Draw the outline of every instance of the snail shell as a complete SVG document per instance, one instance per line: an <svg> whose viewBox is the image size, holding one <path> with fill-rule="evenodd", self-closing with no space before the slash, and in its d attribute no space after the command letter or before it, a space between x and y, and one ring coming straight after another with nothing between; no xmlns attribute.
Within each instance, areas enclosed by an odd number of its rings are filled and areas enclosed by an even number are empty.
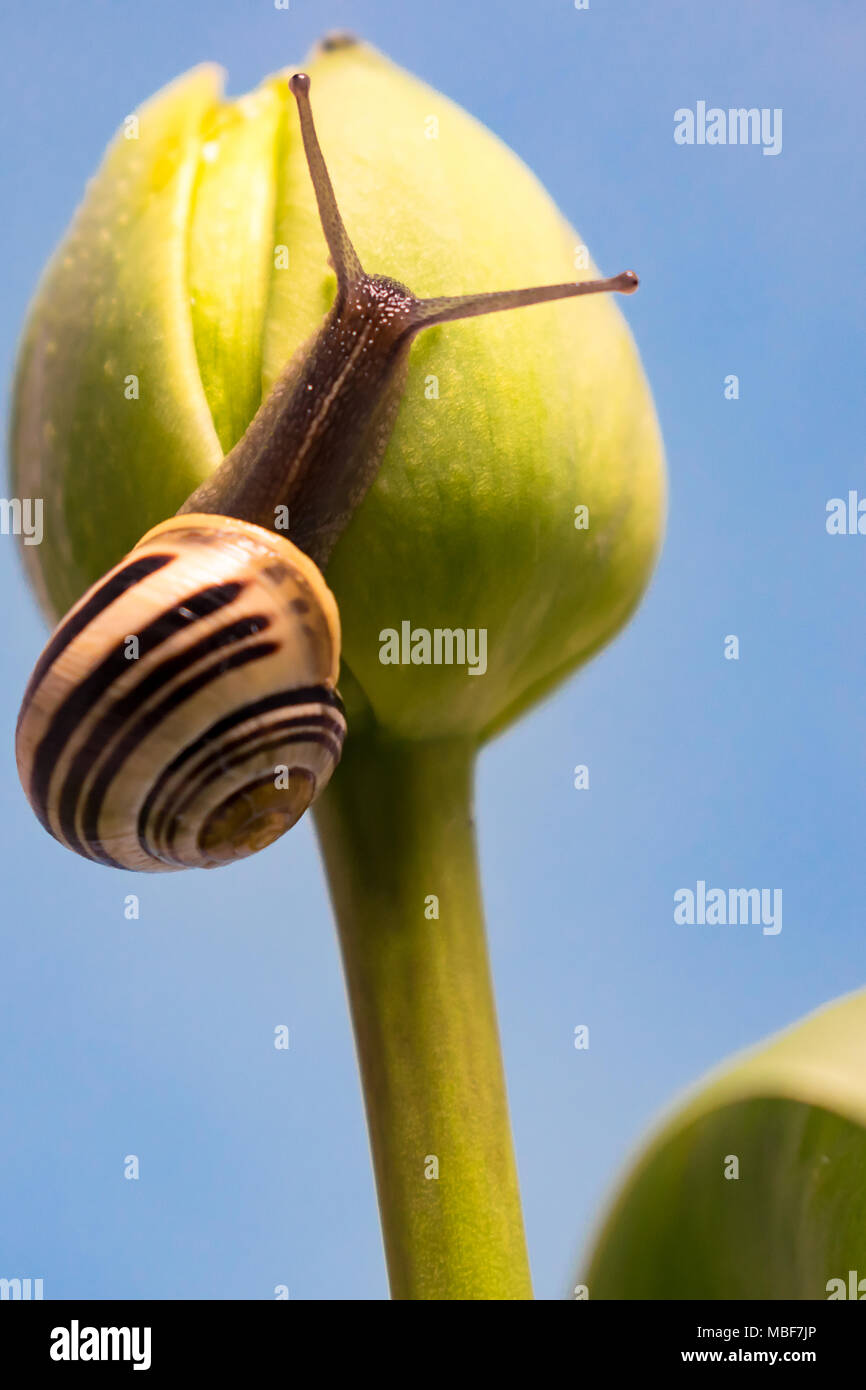
<svg viewBox="0 0 866 1390"><path fill-rule="evenodd" d="M149 531L126 558L91 588L69 613L42 653L25 694L15 740L21 782L40 821L61 843L96 862L132 870L161 871L222 865L256 852L291 828L326 784L339 760L347 724L336 686L340 647L338 606L315 563L286 539L257 525L213 514L178 515Z"/></svg>

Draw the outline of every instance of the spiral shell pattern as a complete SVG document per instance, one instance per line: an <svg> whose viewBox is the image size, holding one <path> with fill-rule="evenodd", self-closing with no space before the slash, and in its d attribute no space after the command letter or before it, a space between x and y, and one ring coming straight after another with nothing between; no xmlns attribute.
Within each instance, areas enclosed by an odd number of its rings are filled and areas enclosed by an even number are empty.
<svg viewBox="0 0 866 1390"><path fill-rule="evenodd" d="M86 593L55 632L38 661L24 697L17 730L16 751L22 784L41 823L59 842L97 863L133 870L156 871L219 866L258 851L291 827L327 783L340 757L347 724L336 687L340 647L339 616L335 600L316 565L285 538L252 524L207 513L177 516L148 532L129 555Z"/></svg>

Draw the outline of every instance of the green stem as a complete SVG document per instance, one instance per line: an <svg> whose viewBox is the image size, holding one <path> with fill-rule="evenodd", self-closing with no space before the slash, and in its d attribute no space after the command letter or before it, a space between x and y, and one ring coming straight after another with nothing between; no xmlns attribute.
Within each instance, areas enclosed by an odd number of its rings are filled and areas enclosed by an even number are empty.
<svg viewBox="0 0 866 1390"><path fill-rule="evenodd" d="M338 922L361 1071L392 1293L395 1299L520 1300L532 1297L484 928L471 811L474 747L464 742L396 743L363 734L349 738L341 765L317 808L316 816Z"/></svg>

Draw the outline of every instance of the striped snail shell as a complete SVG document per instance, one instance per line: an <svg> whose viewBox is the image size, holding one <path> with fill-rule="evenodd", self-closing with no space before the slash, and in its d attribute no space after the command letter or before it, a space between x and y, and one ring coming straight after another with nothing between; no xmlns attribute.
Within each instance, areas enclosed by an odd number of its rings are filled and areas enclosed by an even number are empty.
<svg viewBox="0 0 866 1390"><path fill-rule="evenodd" d="M129 554L82 597L52 637L38 661L24 697L15 741L21 782L40 821L61 843L97 862L132 870L161 871L221 865L254 853L290 829L328 781L340 757L346 726L336 683L341 645L337 605L316 564L286 539L255 524L213 514L180 514L149 531Z"/></svg>

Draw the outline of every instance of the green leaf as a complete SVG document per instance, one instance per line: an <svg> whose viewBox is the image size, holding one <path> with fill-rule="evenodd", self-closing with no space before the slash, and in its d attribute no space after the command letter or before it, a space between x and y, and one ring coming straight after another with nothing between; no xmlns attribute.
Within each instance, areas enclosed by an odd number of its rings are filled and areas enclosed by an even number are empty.
<svg viewBox="0 0 866 1390"><path fill-rule="evenodd" d="M719 1070L698 1087L648 1145L625 1180L597 1238L587 1272L579 1277L593 1299L822 1299L848 1296L861 1277L866 1297L866 990L835 1002Z"/></svg>

